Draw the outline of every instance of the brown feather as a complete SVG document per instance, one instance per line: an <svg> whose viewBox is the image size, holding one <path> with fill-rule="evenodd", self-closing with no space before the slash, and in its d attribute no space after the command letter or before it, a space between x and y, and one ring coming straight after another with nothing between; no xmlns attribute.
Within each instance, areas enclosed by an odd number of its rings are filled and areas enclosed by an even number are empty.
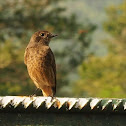
<svg viewBox="0 0 126 126"><path fill-rule="evenodd" d="M34 35L33 35L25 51L24 58L24 62L27 66L28 71L29 75L37 87L38 89L39 87L42 91L44 96L54 96L56 92L56 68L55 59L53 53L48 45L48 44L49 43L45 44L47 42L43 41L45 40L35 39L38 38L38 34L36 32L34 37Z"/></svg>

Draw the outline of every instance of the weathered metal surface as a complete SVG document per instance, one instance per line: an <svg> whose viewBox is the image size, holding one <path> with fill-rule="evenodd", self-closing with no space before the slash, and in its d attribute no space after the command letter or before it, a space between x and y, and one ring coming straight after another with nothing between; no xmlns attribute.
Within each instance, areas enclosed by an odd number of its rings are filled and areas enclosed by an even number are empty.
<svg viewBox="0 0 126 126"><path fill-rule="evenodd" d="M37 97L17 96L3 96L5 97L0 97L0 126L126 126L126 99L111 99L91 98L59 98L57 97L52 99L51 97Z"/></svg>
<svg viewBox="0 0 126 126"><path fill-rule="evenodd" d="M5 112L14 111L30 111L30 112L34 111L38 111L38 112L42 111L59 112L79 112L100 113L104 112L111 113L121 113L126 114L126 99L110 99L92 98L61 98L57 97L52 99L51 97L37 97L19 96L2 96L4 97L0 97L0 111L7 111Z"/></svg>
<svg viewBox="0 0 126 126"><path fill-rule="evenodd" d="M100 114L88 113L60 113L40 112L28 112L30 113L23 112L25 113L19 112L20 113L14 112L16 113L0 113L0 126L126 126L126 116L123 114L110 114L104 113L106 114L98 113Z"/></svg>

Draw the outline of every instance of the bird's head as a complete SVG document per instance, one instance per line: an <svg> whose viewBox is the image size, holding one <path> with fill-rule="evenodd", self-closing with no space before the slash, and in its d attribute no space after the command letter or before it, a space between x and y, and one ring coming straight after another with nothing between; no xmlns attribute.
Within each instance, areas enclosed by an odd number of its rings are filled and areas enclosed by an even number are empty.
<svg viewBox="0 0 126 126"><path fill-rule="evenodd" d="M32 36L30 41L35 43L39 43L43 45L47 45L48 46L50 41L52 38L57 36L58 35L54 35L47 31L37 31L39 32L35 32Z"/></svg>

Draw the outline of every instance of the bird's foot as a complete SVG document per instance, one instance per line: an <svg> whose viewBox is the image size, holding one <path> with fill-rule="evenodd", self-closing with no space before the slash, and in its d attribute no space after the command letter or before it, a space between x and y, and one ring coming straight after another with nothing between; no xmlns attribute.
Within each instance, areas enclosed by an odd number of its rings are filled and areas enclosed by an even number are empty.
<svg viewBox="0 0 126 126"><path fill-rule="evenodd" d="M36 97L36 94L31 94L33 95L29 95L29 97Z"/></svg>
<svg viewBox="0 0 126 126"><path fill-rule="evenodd" d="M51 97L51 101L52 103L54 99L55 99L57 98L53 96L49 96Z"/></svg>

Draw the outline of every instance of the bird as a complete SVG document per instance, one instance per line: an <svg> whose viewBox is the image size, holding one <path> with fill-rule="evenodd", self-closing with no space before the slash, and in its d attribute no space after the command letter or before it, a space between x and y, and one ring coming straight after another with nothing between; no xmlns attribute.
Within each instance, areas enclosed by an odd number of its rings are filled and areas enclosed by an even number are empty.
<svg viewBox="0 0 126 126"><path fill-rule="evenodd" d="M24 57L24 63L25 63L27 67L28 73L31 79L34 83L36 85L37 89L41 89L43 96L48 97L53 97L56 93L56 67L55 58L53 53L49 45L51 39L57 36L58 35L53 35L53 34L47 31L41 30L39 30L32 35L30 40L25 50Z"/></svg>

